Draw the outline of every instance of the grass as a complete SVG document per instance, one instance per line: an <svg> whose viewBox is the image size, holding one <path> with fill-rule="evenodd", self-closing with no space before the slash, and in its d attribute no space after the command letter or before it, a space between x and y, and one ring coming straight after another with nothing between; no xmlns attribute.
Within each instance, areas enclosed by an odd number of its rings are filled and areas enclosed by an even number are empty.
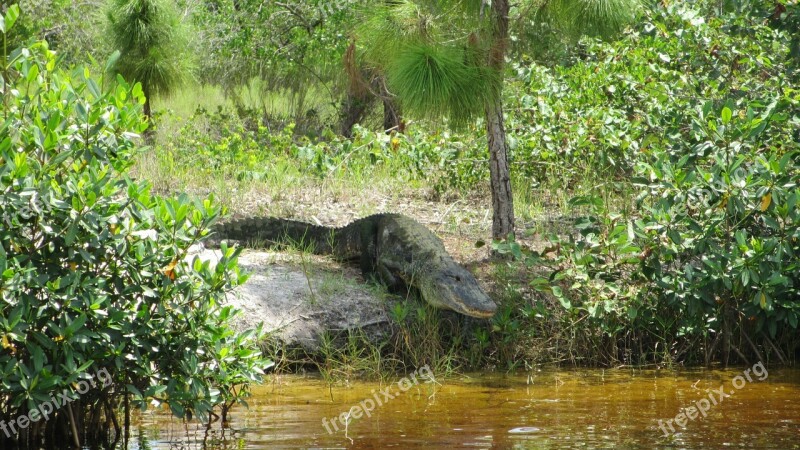
<svg viewBox="0 0 800 450"><path fill-rule="evenodd" d="M172 117L166 121L159 121L159 131L164 134L175 132L174 126L181 127L187 119L200 109L208 111L228 110L232 111L243 110L257 111L267 121L266 125L281 128L291 122L296 122L301 129L318 128L322 125L335 123L337 112L335 105L337 99L332 99L327 87L320 85L313 85L299 95L284 91L267 91L262 80L254 78L250 83L234 92L225 93L220 87L195 83L185 86L167 97L156 97L153 103L156 118L167 116Z"/></svg>
<svg viewBox="0 0 800 450"><path fill-rule="evenodd" d="M225 95L219 87L199 84L191 84L179 90L167 97L156 97L153 102L153 108L158 118L159 114L168 114L172 116L185 119L191 116L199 108L203 108L207 110L212 111L222 108L231 108L235 106L233 101Z"/></svg>

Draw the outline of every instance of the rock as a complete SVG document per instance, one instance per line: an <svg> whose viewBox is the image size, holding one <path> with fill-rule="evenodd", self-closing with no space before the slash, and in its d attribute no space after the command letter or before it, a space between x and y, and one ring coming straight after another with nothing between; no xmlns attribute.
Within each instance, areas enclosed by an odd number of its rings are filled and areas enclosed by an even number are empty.
<svg viewBox="0 0 800 450"><path fill-rule="evenodd" d="M388 313L394 302L381 287L372 286L364 281L357 269L345 266L339 266L318 257L306 256L306 262L275 252L246 250L239 256L239 265L242 271L250 274L249 280L228 295L227 302L243 312L233 320L234 328L241 331L254 327L260 322L264 322L264 328L271 336L287 346L299 346L312 353L318 350L323 334L360 329L371 342L376 342L390 331L391 324ZM219 250L200 250L195 254L204 260L219 260Z"/></svg>

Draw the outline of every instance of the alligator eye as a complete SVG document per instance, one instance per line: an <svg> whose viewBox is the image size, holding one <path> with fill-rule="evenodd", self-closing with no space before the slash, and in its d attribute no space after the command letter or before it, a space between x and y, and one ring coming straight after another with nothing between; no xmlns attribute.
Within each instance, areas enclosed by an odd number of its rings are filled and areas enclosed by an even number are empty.
<svg viewBox="0 0 800 450"><path fill-rule="evenodd" d="M461 277L456 275L455 278L456 281L459 282L461 281Z"/></svg>

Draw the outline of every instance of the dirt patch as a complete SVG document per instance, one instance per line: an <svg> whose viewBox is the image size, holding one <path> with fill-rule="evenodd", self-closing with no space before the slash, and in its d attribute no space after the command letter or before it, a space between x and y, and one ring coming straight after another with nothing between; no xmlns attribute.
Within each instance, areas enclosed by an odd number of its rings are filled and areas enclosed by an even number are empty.
<svg viewBox="0 0 800 450"><path fill-rule="evenodd" d="M242 271L249 274L249 280L227 296L226 302L240 310L241 314L233 321L234 328L240 331L255 327L262 322L269 335L288 346L301 347L310 352L317 351L324 334L359 329L369 338L376 341L388 331L390 325L387 311L393 306L395 300L379 287L364 281L357 269L347 266L342 266L330 260L309 255L299 257L275 252L246 250L240 255L239 264ZM195 254L204 260L219 261L220 251L198 248Z"/></svg>

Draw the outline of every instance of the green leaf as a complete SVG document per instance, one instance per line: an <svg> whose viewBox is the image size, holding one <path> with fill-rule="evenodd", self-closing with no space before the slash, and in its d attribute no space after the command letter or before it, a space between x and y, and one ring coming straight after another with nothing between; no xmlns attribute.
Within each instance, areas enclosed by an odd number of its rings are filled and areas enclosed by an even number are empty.
<svg viewBox="0 0 800 450"><path fill-rule="evenodd" d="M86 372L90 366L91 367L94 363L94 360L88 360L75 369L75 372L80 374Z"/></svg>
<svg viewBox="0 0 800 450"><path fill-rule="evenodd" d="M753 139L757 137L765 130L768 125L769 121L763 120L765 121L762 121L757 125L751 129L748 135L748 139Z"/></svg>
<svg viewBox="0 0 800 450"><path fill-rule="evenodd" d="M780 173L784 173L789 163L792 159L794 155L790 152L788 152L780 158L779 165L779 171Z"/></svg>
<svg viewBox="0 0 800 450"><path fill-rule="evenodd" d="M87 318L86 314L81 314L70 323L68 325L65 330L65 334L68 336L72 336L79 330L83 327L86 322Z"/></svg>
<svg viewBox="0 0 800 450"><path fill-rule="evenodd" d="M111 73L112 70L116 64L121 54L119 50L115 50L109 57L105 65L104 71L107 73Z"/></svg>
<svg viewBox="0 0 800 450"><path fill-rule="evenodd" d="M789 279L779 273L775 273L768 279L768 284L772 286L780 285L787 286L789 285Z"/></svg>
<svg viewBox="0 0 800 450"><path fill-rule="evenodd" d="M667 234L670 238L675 244L680 245L683 243L683 239L680 232L673 228L669 230L668 229Z"/></svg>
<svg viewBox="0 0 800 450"><path fill-rule="evenodd" d="M89 78L85 81L87 82L87 86L90 92L95 98L96 99L98 99L102 97L102 93L99 86L98 85L92 78Z"/></svg>
<svg viewBox="0 0 800 450"><path fill-rule="evenodd" d="M39 66L35 64L33 65L32 65L26 77L26 80L30 83L31 83L36 79L39 74Z"/></svg>
<svg viewBox="0 0 800 450"><path fill-rule="evenodd" d="M50 170L54 168L69 158L73 156L73 152L64 150L59 152L53 157L48 160L46 165L46 169Z"/></svg>
<svg viewBox="0 0 800 450"><path fill-rule="evenodd" d="M19 8L17 4L13 4L8 10L5 15L0 14L0 33L6 34L5 33L12 28L19 14Z"/></svg>
<svg viewBox="0 0 800 450"><path fill-rule="evenodd" d="M20 14L20 10L19 5L15 3L10 6L7 11L5 17L5 28L3 32L12 28L16 22Z"/></svg>
<svg viewBox="0 0 800 450"><path fill-rule="evenodd" d="M72 222L68 228L65 237L65 244L69 246L73 244L76 238L77 233L78 229L78 222ZM73 201L77 198L73 197Z"/></svg>
<svg viewBox="0 0 800 450"><path fill-rule="evenodd" d="M737 230L734 235L737 242L741 247L747 247L746 238L745 234L743 230Z"/></svg>
<svg viewBox="0 0 800 450"><path fill-rule="evenodd" d="M723 123L726 124L730 122L732 118L732 113L731 109L726 106L722 109L721 114L721 118Z"/></svg>
<svg viewBox="0 0 800 450"><path fill-rule="evenodd" d="M554 296L558 299L563 308L568 310L572 308L571 302L566 298L564 296L561 287L557 286L552 286L552 292Z"/></svg>

